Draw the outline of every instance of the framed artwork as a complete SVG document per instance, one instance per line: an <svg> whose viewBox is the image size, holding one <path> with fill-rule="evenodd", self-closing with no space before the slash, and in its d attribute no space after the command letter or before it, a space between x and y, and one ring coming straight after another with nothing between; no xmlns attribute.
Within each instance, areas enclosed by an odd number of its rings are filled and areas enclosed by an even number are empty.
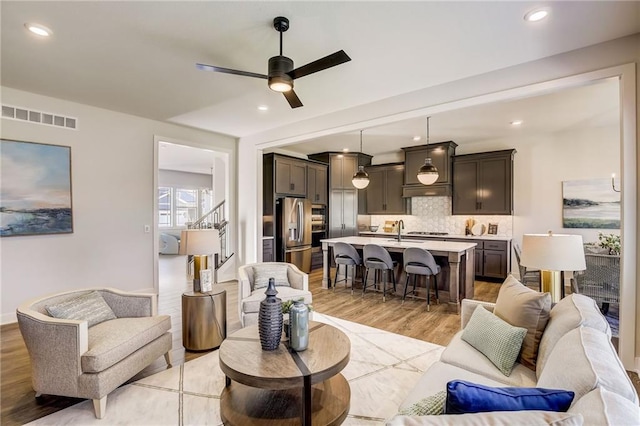
<svg viewBox="0 0 640 426"><path fill-rule="evenodd" d="M498 231L498 224L493 223L489 223L488 228L488 234L495 235L497 235Z"/></svg>
<svg viewBox="0 0 640 426"><path fill-rule="evenodd" d="M200 282L201 292L204 292L203 293L212 291L212 270L210 269L202 269L204 270L200 270Z"/></svg>
<svg viewBox="0 0 640 426"><path fill-rule="evenodd" d="M16 236L73 233L71 173L71 147L55 145L0 139L0 176L2 183L0 187L0 237Z"/></svg>
<svg viewBox="0 0 640 426"><path fill-rule="evenodd" d="M567 181L563 181L563 228L587 228L620 229L620 193L613 190L611 179L594 179Z"/></svg>

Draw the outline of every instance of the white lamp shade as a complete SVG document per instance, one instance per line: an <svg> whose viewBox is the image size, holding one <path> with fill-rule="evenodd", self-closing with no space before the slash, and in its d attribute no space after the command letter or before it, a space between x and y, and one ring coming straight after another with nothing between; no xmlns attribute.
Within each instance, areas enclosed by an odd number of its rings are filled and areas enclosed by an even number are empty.
<svg viewBox="0 0 640 426"><path fill-rule="evenodd" d="M207 255L220 252L220 244L219 231L215 229L188 229L182 231L180 245L179 254L184 255Z"/></svg>
<svg viewBox="0 0 640 426"><path fill-rule="evenodd" d="M578 271L585 270L586 268L582 236L578 235L556 234L525 234L523 238L521 260L521 265L531 268L552 271Z"/></svg>

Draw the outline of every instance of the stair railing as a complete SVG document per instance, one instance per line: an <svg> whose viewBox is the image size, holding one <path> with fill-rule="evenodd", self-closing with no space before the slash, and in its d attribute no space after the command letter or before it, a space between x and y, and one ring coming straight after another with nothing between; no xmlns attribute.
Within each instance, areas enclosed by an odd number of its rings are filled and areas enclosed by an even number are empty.
<svg viewBox="0 0 640 426"><path fill-rule="evenodd" d="M214 277L213 282L217 284L217 271L228 259L232 257L234 253L229 253L229 232L227 232L230 222L226 219L225 212L225 204L226 200L223 200L210 210L195 221L187 224L187 229L216 229L219 231L220 245L220 253L214 253ZM188 260L189 266L193 260L191 256Z"/></svg>

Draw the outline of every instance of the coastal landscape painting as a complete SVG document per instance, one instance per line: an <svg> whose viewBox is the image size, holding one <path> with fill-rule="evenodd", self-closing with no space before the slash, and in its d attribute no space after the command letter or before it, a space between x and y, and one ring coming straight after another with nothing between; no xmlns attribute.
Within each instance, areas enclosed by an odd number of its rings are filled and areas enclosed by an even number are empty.
<svg viewBox="0 0 640 426"><path fill-rule="evenodd" d="M71 177L71 148L66 146L53 145L0 139L0 237L14 236L73 233Z"/></svg>
<svg viewBox="0 0 640 426"><path fill-rule="evenodd" d="M620 229L620 193L613 190L610 179L588 179L588 180L563 181L563 228L587 228Z"/></svg>

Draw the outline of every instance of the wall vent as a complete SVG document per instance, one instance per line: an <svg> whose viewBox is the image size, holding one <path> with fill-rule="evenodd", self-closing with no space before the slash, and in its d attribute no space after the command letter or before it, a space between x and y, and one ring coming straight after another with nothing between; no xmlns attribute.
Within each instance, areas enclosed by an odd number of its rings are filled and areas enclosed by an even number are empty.
<svg viewBox="0 0 640 426"><path fill-rule="evenodd" d="M37 111L9 105L2 105L2 118L23 121L27 121L32 123L45 125L64 128L73 130L77 130L78 124L77 118L73 117L68 117L47 112Z"/></svg>

